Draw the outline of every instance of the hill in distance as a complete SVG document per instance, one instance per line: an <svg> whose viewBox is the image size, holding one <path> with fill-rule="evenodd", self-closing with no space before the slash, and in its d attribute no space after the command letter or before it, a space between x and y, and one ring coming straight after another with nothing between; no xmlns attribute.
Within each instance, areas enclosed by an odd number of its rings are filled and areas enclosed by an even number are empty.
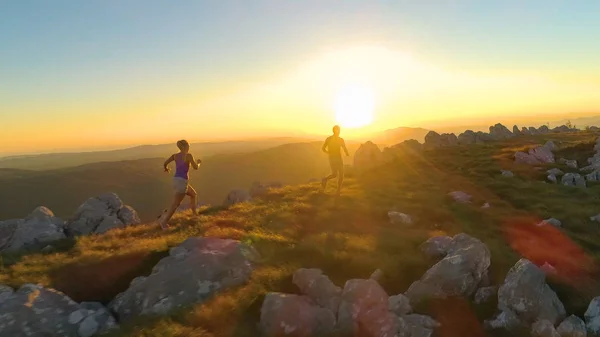
<svg viewBox="0 0 600 337"><path fill-rule="evenodd" d="M47 254L34 252L6 258L0 282L15 287L28 283L38 283L58 289L78 301L98 301L106 303L126 289L135 277L149 275L157 261L168 254L169 250L192 236L230 238L252 244L262 256L248 284L224 291L204 303L184 308L161 316L127 322L109 336L196 336L243 337L258 336L257 324L265 295L270 292L298 293L291 276L299 268L319 268L340 288L348 279L367 278L378 267L384 274L379 282L389 296L403 293L436 262L423 255L418 245L433 236L465 233L482 241L492 253L489 275L491 285L501 285L509 269L523 256L540 266L547 262L556 268L557 272L546 274L546 281L564 305L567 313L582 317L591 299L600 294L600 282L596 272L600 256L600 235L595 224L589 217L598 213L597 202L600 185L590 183L587 189L544 183L545 171L552 167L569 168L558 163L535 167L516 164L512 157L515 151L554 140L559 146L558 155L585 158L592 155L596 136L587 133L542 135L472 146L458 146L428 151L421 154L400 153L395 160L347 181L347 185L339 198L332 196L333 185L323 194L319 192L319 183L294 185L272 190L262 198L226 209L208 208L197 218L184 211L174 217L171 230L165 232L150 224L115 230L102 235L79 238L72 246ZM478 336L519 337L531 336L529 329L514 332L485 330L483 321L493 316L497 300L475 305L469 298L458 297L428 302L413 308L417 313L429 315L441 323L435 335L450 337ZM390 224L387 214L392 209L412 216L413 224ZM447 194L459 190L472 195L471 203L456 203ZM562 220L563 227L536 226L540 221L552 217ZM503 177L499 170L510 170L516 174L513 178ZM261 152L262 158L271 158L273 154ZM483 203L489 203L492 207L482 208ZM300 156L298 151L284 151Z"/></svg>

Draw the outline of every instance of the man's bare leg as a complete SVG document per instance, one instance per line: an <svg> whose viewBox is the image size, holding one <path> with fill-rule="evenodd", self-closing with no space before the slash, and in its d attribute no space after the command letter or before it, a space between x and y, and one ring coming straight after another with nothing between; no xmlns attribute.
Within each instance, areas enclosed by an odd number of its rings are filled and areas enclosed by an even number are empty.
<svg viewBox="0 0 600 337"><path fill-rule="evenodd" d="M336 178L338 176L335 172L330 175L322 179L322 183L321 185L323 190L325 190L326 185L329 180L332 179Z"/></svg>
<svg viewBox="0 0 600 337"><path fill-rule="evenodd" d="M173 202L169 210L164 214L162 218L159 222L160 225L163 230L167 229L168 225L168 223L175 212L181 203L181 202L184 198L186 194L179 194L179 193L174 196L174 198Z"/></svg>
<svg viewBox="0 0 600 337"><path fill-rule="evenodd" d="M342 186L343 186L344 177L344 173L343 169L341 169L339 170L338 183L337 194L340 195Z"/></svg>

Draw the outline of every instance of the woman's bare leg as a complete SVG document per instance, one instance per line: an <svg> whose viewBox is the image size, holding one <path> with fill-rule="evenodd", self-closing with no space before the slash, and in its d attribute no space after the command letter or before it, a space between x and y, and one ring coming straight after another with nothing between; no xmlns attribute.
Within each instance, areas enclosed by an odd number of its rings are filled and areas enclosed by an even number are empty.
<svg viewBox="0 0 600 337"><path fill-rule="evenodd" d="M188 186L188 189L186 193L190 198L191 202L191 209L193 214L196 215L197 213L196 209L197 207L197 193L193 187L192 186Z"/></svg>
<svg viewBox="0 0 600 337"><path fill-rule="evenodd" d="M173 202L169 210L164 214L163 218L159 222L162 229L166 229L171 218L181 203L184 198L186 194L182 194L176 193L178 194L175 194Z"/></svg>

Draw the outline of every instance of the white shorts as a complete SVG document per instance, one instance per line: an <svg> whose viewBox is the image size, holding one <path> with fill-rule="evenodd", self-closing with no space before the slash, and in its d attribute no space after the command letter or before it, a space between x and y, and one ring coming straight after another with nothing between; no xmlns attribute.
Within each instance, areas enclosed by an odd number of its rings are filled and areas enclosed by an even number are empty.
<svg viewBox="0 0 600 337"><path fill-rule="evenodd" d="M186 194L188 190L188 180L178 177L174 177L173 180L173 187L176 194Z"/></svg>

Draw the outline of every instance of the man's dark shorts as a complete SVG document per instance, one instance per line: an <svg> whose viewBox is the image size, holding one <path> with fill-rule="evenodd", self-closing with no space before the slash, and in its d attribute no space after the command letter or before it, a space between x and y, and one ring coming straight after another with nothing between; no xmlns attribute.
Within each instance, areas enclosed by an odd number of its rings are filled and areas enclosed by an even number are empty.
<svg viewBox="0 0 600 337"><path fill-rule="evenodd" d="M341 157L342 156L330 156L329 158L331 170L335 173L336 172L343 173L344 167L343 161Z"/></svg>

